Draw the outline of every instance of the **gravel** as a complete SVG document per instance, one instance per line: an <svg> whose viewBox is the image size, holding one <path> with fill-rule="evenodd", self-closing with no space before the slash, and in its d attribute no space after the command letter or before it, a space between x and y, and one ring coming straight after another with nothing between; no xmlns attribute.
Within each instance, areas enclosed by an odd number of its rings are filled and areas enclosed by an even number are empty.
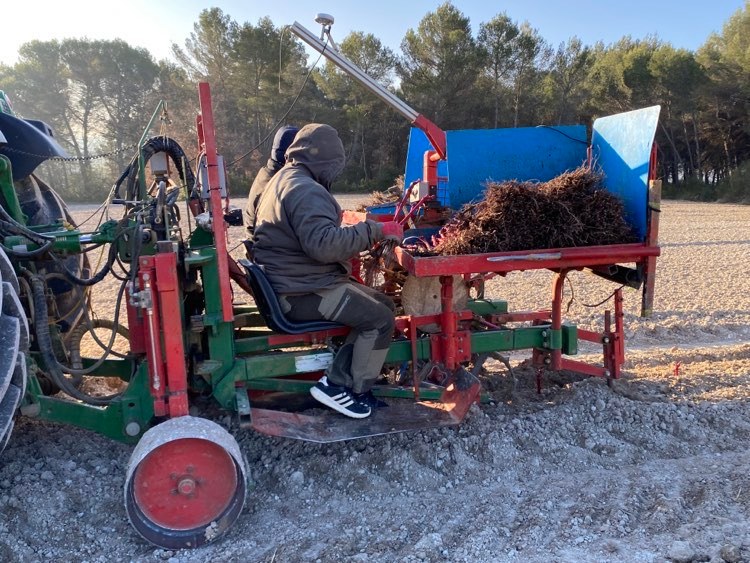
<svg viewBox="0 0 750 563"><path fill-rule="evenodd" d="M661 232L663 254L659 261L654 315L648 319L637 317L641 295L626 289L626 361L623 378L608 387L604 381L556 374L546 376L541 394L536 392L535 373L523 363L528 353L512 354L513 376L499 363L489 364L485 380L494 402L473 408L461 426L326 445L271 438L245 430L234 433L249 464L251 486L245 510L228 534L218 542L193 551L167 551L146 544L129 525L122 502L125 470L132 448L84 430L25 418L20 419L0 465L0 561L170 562L299 561L633 562L750 561L750 276L750 206L668 202L663 205ZM546 307L552 290L549 272L515 273L490 282L488 296L507 298L514 310ZM601 328L601 309L584 307L605 299L615 287L583 272L570 274L575 297L567 317L585 328ZM583 349L584 356L594 361L596 349ZM221 422L223 413L205 411Z"/></svg>

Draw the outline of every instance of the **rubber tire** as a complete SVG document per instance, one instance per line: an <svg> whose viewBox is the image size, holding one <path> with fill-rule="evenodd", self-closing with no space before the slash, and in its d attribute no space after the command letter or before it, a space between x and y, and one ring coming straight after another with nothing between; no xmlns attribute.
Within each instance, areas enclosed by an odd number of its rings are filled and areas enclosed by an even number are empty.
<svg viewBox="0 0 750 563"><path fill-rule="evenodd" d="M242 511L247 493L247 475L246 462L234 437L219 425L206 419L192 416L183 416L170 419L149 429L143 436L135 448L128 463L124 490L125 504L129 519L136 531L146 540L156 546L167 549L195 548L214 541L223 536L237 519ZM161 447L187 440L210 443L212 447L217 447L234 462L232 472L236 480L234 492L223 510L211 515L211 521L188 529L171 529L150 518L145 507L139 506L136 489L146 481L137 482L139 478L139 467L152 461L151 454L158 455ZM163 507L173 503L182 504L178 495L166 494L153 499L158 504ZM190 510L186 506L181 510Z"/></svg>
<svg viewBox="0 0 750 563"><path fill-rule="evenodd" d="M64 220L74 226L76 225L64 202L52 188L34 175L30 175L15 182L14 185L22 212L28 217L27 222L29 226L45 225ZM78 325L83 316L85 306L80 303L80 295L70 282L55 276L47 280L47 285L54 294L56 305L62 321L58 323L62 333L66 334ZM67 256L63 261L69 271L80 277L85 277L84 270L91 268L85 254ZM51 260L41 260L34 263L40 275L62 274L61 266Z"/></svg>
<svg viewBox="0 0 750 563"><path fill-rule="evenodd" d="M29 347L29 328L25 313L19 299L19 288L18 281L12 265L4 251L0 248L0 414L0 453L7 444L14 425L15 416L25 393L27 384L26 357Z"/></svg>

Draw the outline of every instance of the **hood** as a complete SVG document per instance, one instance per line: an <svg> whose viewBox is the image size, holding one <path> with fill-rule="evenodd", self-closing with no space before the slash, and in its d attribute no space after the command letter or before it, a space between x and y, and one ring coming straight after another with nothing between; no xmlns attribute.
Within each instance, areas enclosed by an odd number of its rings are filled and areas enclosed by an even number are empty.
<svg viewBox="0 0 750 563"><path fill-rule="evenodd" d="M274 137L270 159L283 166L286 162L285 153L293 141L300 128L293 126L284 126L277 131Z"/></svg>
<svg viewBox="0 0 750 563"><path fill-rule="evenodd" d="M300 129L286 154L287 161L293 165L303 165L309 170L315 180L329 190L333 182L343 170L345 163L345 154L343 145L335 129L329 125L321 124L308 124Z"/></svg>

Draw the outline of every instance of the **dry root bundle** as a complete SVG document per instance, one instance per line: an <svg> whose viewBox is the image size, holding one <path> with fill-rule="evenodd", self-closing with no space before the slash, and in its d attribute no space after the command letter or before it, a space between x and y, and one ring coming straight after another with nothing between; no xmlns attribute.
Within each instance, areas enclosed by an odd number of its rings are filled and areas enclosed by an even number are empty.
<svg viewBox="0 0 750 563"><path fill-rule="evenodd" d="M368 207L397 202L404 196L404 177L400 176L395 179L394 184L384 191L375 191L371 193L368 201L360 205L356 209L357 212L365 212Z"/></svg>
<svg viewBox="0 0 750 563"><path fill-rule="evenodd" d="M395 241L385 241L363 254L360 258L364 283L371 287L383 289L394 288L403 284L405 277L405 271L401 268L396 260L394 251L396 246ZM381 284L380 273L383 276Z"/></svg>
<svg viewBox="0 0 750 563"><path fill-rule="evenodd" d="M434 250L440 254L451 255L628 243L637 241L631 228L624 219L622 200L602 187L603 175L582 167L542 183L518 182L488 183L483 201L465 205L441 230Z"/></svg>

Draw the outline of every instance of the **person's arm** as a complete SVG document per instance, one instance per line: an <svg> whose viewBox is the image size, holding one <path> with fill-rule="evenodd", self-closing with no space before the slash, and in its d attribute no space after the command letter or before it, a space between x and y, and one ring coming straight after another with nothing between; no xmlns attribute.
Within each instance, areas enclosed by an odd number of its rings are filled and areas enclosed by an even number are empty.
<svg viewBox="0 0 750 563"><path fill-rule="evenodd" d="M299 190L293 197L285 199L285 211L303 250L310 257L322 263L340 262L348 259L371 246L382 238L382 228L377 222L369 221L347 226L339 226L338 210L330 195L321 187L307 190Z"/></svg>

